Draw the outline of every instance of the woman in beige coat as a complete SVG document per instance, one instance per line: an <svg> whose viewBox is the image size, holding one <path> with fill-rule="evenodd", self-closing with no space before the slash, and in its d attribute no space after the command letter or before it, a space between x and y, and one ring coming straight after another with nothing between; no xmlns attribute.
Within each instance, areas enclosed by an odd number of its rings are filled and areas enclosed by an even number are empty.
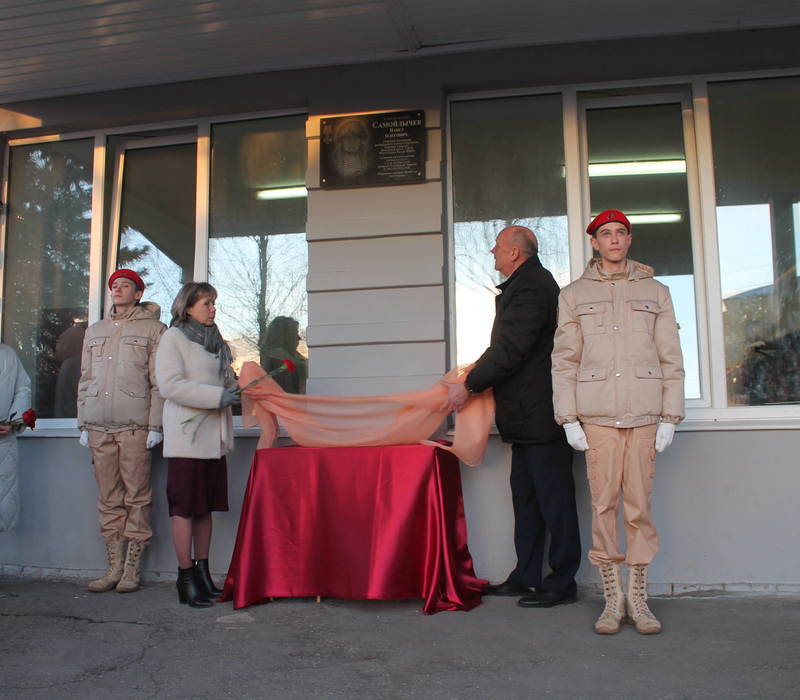
<svg viewBox="0 0 800 700"><path fill-rule="evenodd" d="M228 511L226 455L233 447L232 415L230 406L240 400L234 392L236 382L231 366L231 351L214 323L217 291L208 283L190 282L183 286L173 303L171 327L163 335L156 357L156 378L163 398L164 454L168 461L167 495L174 543L179 568L177 584L180 602L195 607L209 607L221 593L209 576L208 561L212 531L212 511Z"/></svg>

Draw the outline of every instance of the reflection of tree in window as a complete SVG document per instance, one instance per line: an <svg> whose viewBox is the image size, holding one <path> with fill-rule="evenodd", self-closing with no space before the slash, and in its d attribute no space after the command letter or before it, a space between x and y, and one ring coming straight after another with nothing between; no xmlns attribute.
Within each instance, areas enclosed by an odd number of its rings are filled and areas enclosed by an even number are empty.
<svg viewBox="0 0 800 700"><path fill-rule="evenodd" d="M6 252L3 333L4 341L15 349L32 380L34 408L41 417L59 416L56 410L56 385L61 363L56 353L57 339L74 324L86 321L88 298L88 265L91 210L92 142L87 140L12 147L9 177L9 201Z"/></svg>
<svg viewBox="0 0 800 700"><path fill-rule="evenodd" d="M490 251L494 246L497 234L504 228L511 225L521 225L533 229L539 242L539 256L543 265L548 268L562 286L569 282L569 270L566 217L527 217L503 220L456 222L454 232L455 242L454 249L456 269L456 300L457 364L473 362L489 343L489 335L494 315L493 299L497 292L496 287L502 280L502 276L494 268L494 260Z"/></svg>
<svg viewBox="0 0 800 700"><path fill-rule="evenodd" d="M217 322L234 351L234 366L238 371L244 361L255 361L267 368L271 358L268 341L269 328L272 320L283 315L297 321L297 340L294 347L286 350L295 352L305 368L307 361L307 351L305 343L305 328L307 321L306 275L308 266L305 234L264 235L210 239L210 280L219 291ZM297 390L304 391L304 382Z"/></svg>
<svg viewBox="0 0 800 700"><path fill-rule="evenodd" d="M116 267L134 269L142 278L147 287L145 300L157 303L161 307L162 321L169 323L171 304L183 283L191 280L193 271L182 268L147 237L129 225L124 231L121 237Z"/></svg>

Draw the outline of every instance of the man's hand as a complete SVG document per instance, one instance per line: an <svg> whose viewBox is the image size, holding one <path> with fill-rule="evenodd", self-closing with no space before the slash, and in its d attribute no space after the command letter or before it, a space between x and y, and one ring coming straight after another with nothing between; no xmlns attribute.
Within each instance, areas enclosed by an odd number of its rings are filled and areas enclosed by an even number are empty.
<svg viewBox="0 0 800 700"><path fill-rule="evenodd" d="M163 433L156 431L149 431L147 436L146 443L146 448L151 449L158 444L162 442L163 438Z"/></svg>
<svg viewBox="0 0 800 700"><path fill-rule="evenodd" d="M463 383L453 384L447 383L448 394L440 406L439 411L445 413L456 412L460 411L468 398L469 394Z"/></svg>
<svg viewBox="0 0 800 700"><path fill-rule="evenodd" d="M84 430L80 433L79 444L84 447L89 447L89 435L88 431Z"/></svg>
<svg viewBox="0 0 800 700"><path fill-rule="evenodd" d="M6 424L4 425L0 425L0 437L3 437L11 433L12 429L11 425Z"/></svg>
<svg viewBox="0 0 800 700"><path fill-rule="evenodd" d="M577 451L585 451L589 449L588 441L584 431L579 421L575 421L563 425L566 434L566 438L571 447Z"/></svg>
<svg viewBox="0 0 800 700"><path fill-rule="evenodd" d="M655 448L657 452L661 453L672 443L676 427L675 423L661 422L658 426L655 441Z"/></svg>

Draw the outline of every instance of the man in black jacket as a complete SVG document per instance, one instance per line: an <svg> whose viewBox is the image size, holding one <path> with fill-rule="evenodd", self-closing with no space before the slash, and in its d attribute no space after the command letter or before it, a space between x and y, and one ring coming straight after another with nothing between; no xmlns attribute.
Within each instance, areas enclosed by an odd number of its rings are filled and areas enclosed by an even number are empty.
<svg viewBox="0 0 800 700"><path fill-rule="evenodd" d="M575 574L579 568L581 554L572 470L572 453L562 428L554 421L550 359L556 325L559 288L549 271L542 266L538 257L538 243L531 229L512 225L499 232L493 251L496 269L508 278L500 284L490 346L477 361L463 385L452 385L449 390L448 408L459 411L469 394L493 388L496 405L496 424L503 441L512 444L511 488L515 519L514 538L518 563L505 582L487 587L485 594L521 597L518 603L524 607L545 607L574 602L576 595ZM544 544L547 532L550 536L548 559L551 571L543 577Z"/></svg>

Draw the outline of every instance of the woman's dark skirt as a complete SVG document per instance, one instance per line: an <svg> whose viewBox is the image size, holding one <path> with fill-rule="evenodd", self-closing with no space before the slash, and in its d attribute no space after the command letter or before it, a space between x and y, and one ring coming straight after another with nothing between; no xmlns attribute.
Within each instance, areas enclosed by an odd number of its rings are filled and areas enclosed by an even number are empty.
<svg viewBox="0 0 800 700"><path fill-rule="evenodd" d="M228 511L227 482L227 469L225 456L218 459L201 459L168 457L167 496L170 517L177 516L188 518L203 518L212 511Z"/></svg>

